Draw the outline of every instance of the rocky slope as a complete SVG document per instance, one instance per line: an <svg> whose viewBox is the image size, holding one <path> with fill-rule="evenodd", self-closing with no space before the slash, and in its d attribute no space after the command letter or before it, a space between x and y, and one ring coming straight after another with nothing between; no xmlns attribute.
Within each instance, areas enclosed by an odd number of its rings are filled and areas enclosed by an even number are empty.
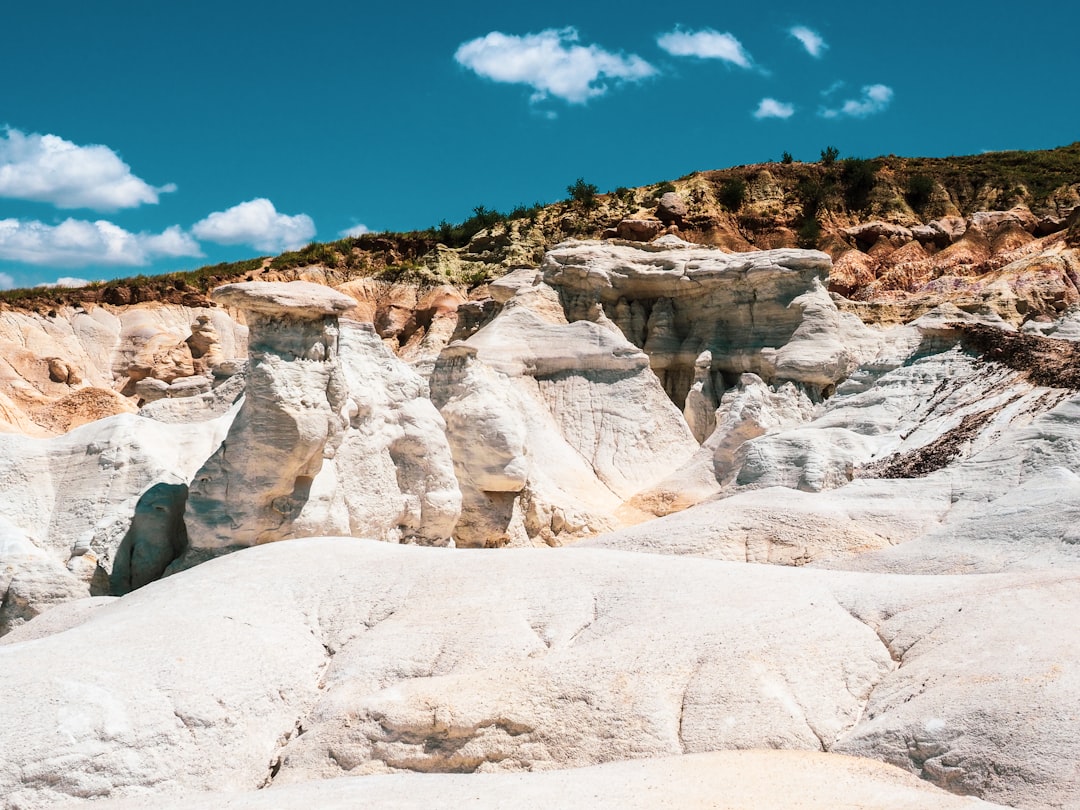
<svg viewBox="0 0 1080 810"><path fill-rule="evenodd" d="M481 286L420 285L338 276L332 261L287 273L264 262L245 280L185 302L56 303L54 310L0 312L7 432L0 434L0 800L5 809L77 805L255 807L284 802L475 805L782 806L796 790L809 807L951 807L962 806L1069 807L1080 802L1078 635L1070 627L1080 573L1080 307L1050 293L1076 260L1069 229L1013 207L980 216L961 207L1035 200L1012 188L1008 199L971 190L929 222L838 223L820 251L789 247L742 253L683 239L639 210L606 239L569 239ZM886 290L877 268L865 296L846 285L851 262L923 250L922 262L950 262L979 239L992 245L980 270L966 277L942 263L922 289ZM732 173L688 178L658 208L682 237L705 234L691 185L707 180L723 193ZM872 215L907 176L881 166L866 205ZM923 207L954 199L944 176ZM1044 199L1072 199L1056 185ZM1056 256L1058 275L1038 268Z"/></svg>

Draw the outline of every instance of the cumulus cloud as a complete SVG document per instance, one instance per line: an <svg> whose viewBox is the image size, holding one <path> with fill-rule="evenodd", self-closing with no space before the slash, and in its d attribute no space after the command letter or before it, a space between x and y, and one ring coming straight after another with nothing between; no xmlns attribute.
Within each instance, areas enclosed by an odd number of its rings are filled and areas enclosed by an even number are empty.
<svg viewBox="0 0 1080 810"><path fill-rule="evenodd" d="M257 198L240 204L220 212L215 212L193 225L191 231L197 238L225 245L249 245L260 251L273 252L298 249L309 243L316 233L315 225L311 217L305 214L287 215L278 212L269 199Z"/></svg>
<svg viewBox="0 0 1080 810"><path fill-rule="evenodd" d="M775 118L784 119L791 117L794 113L795 109L793 105L789 103L779 101L775 99L766 97L762 99L753 115L757 119Z"/></svg>
<svg viewBox="0 0 1080 810"><path fill-rule="evenodd" d="M828 47L827 43L823 39L818 33L804 26L795 26L788 30L790 35L797 39L803 46L809 55L815 58L820 58L823 53Z"/></svg>
<svg viewBox="0 0 1080 810"><path fill-rule="evenodd" d="M339 232L339 236L344 237L358 237L365 234L371 233L371 230L365 224L358 224Z"/></svg>
<svg viewBox="0 0 1080 810"><path fill-rule="evenodd" d="M845 117L862 118L882 112L889 106L894 94L893 89L881 83L862 87L862 94L859 98L845 100L839 108L824 108L820 111L820 115L825 118L834 118Z"/></svg>
<svg viewBox="0 0 1080 810"><path fill-rule="evenodd" d="M112 149L102 145L79 146L55 135L27 134L12 128L6 128L0 136L0 197L50 203L62 209L87 208L103 211L110 211L158 203L160 193L175 191L176 185L170 184L155 188L133 174L130 168Z"/></svg>
<svg viewBox="0 0 1080 810"><path fill-rule="evenodd" d="M41 283L34 286L38 288L67 288L72 289L86 287L91 283L89 280L75 277L61 277L52 282Z"/></svg>
<svg viewBox="0 0 1080 810"><path fill-rule="evenodd" d="M738 39L730 33L723 33L710 29L704 29L700 31L684 31L677 29L656 37L659 47L674 56L689 56L705 59L718 59L749 70L753 64L752 59Z"/></svg>
<svg viewBox="0 0 1080 810"><path fill-rule="evenodd" d="M535 34L520 36L504 34L496 31L461 44L455 53L455 61L480 76L497 82L524 84L534 89L531 101L541 101L551 96L576 104L581 104L608 91L609 82L637 82L658 72L653 66L636 54L625 55L607 51L595 45L579 45L579 33L573 27L562 29L548 29Z"/></svg>
<svg viewBox="0 0 1080 810"><path fill-rule="evenodd" d="M69 218L57 225L50 225L34 220L9 219L0 220L0 259L45 266L78 267L94 265L141 266L161 257L198 257L203 255L196 241L178 226L173 226L158 234L129 232L107 220L87 221Z"/></svg>
<svg viewBox="0 0 1080 810"><path fill-rule="evenodd" d="M0 272L0 290L9 290L15 288L15 281L13 277L6 273Z"/></svg>

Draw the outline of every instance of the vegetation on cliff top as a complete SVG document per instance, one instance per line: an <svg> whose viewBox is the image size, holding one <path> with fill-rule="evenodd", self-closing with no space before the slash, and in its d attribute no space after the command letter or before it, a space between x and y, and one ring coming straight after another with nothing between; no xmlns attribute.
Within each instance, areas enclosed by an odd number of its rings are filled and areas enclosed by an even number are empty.
<svg viewBox="0 0 1080 810"><path fill-rule="evenodd" d="M421 231L373 233L305 247L273 257L256 258L156 276L138 276L91 284L82 288L34 288L0 292L0 307L39 310L92 302L124 304L155 300L198 306L208 304L207 293L220 284L257 278L281 279L312 275L317 268L331 284L362 277L427 285L450 283L471 287L491 279L524 255L534 261L546 248L570 236L597 237L626 217L651 216L657 200L667 191L678 191L686 199L688 213L680 229L698 241L728 246L717 232L734 230L745 245L767 247L794 244L805 247L819 247L828 229L873 219L929 218L1026 204L1037 214L1058 215L1080 195L1080 146L1080 142L1052 150L996 152L947 158L906 158L893 155L866 159L841 155L839 148L828 146L817 163L796 162L786 152L781 161L698 173L636 189L621 187L605 195L582 177L567 187L568 200L549 204L520 205L505 213L479 205L462 223L443 222ZM459 251L461 258L448 265L439 245Z"/></svg>

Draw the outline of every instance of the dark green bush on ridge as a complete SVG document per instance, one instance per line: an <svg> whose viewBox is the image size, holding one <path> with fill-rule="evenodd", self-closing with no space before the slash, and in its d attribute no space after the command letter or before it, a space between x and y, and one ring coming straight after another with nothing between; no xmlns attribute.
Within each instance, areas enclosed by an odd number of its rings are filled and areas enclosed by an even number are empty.
<svg viewBox="0 0 1080 810"><path fill-rule="evenodd" d="M599 190L595 184L587 183L583 178L579 177L575 182L567 187L567 191L571 200L578 203L587 210L594 208L597 203L596 197Z"/></svg>
<svg viewBox="0 0 1080 810"><path fill-rule="evenodd" d="M745 201L747 192L747 186L744 179L736 177L724 181L719 190L718 197L721 204L728 210L732 212L737 212L742 206Z"/></svg>
<svg viewBox="0 0 1080 810"><path fill-rule="evenodd" d="M914 175L908 179L905 197L909 205L916 211L921 211L929 203L934 187L934 183L932 179L925 175Z"/></svg>
<svg viewBox="0 0 1080 810"><path fill-rule="evenodd" d="M863 210L868 206L870 194L875 184L878 165L876 161L858 158L847 158L841 162L841 180L844 190L845 202L849 210Z"/></svg>

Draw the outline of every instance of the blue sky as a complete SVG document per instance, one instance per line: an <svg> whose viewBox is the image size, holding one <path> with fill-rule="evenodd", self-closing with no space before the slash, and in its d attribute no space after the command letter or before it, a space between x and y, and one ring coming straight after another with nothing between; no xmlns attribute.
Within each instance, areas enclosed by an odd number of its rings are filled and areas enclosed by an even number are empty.
<svg viewBox="0 0 1080 810"><path fill-rule="evenodd" d="M746 3L569 2L452 4L309 2L95 2L7 3L0 44L0 286L29 285L69 278L97 279L190 268L337 238L351 228L406 230L466 218L476 204L499 209L566 197L566 186L580 176L606 190L655 182L701 170L778 159L784 150L811 161L829 144L846 156L966 154L988 150L1048 148L1080 140L1080 96L1075 83L1075 40L1080 7L1062 2L1002 13L987 3Z"/></svg>

